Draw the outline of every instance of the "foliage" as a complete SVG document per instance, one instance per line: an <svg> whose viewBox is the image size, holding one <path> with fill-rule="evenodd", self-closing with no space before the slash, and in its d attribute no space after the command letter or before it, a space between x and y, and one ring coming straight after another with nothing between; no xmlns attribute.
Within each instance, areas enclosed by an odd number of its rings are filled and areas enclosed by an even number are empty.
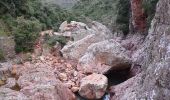
<svg viewBox="0 0 170 100"><path fill-rule="evenodd" d="M73 8L74 13L75 11L76 16L78 16L78 19L85 21L86 21L86 18L93 20L99 21L100 22L106 25L110 28L112 29L116 18L116 4L117 0L80 0Z"/></svg>
<svg viewBox="0 0 170 100"><path fill-rule="evenodd" d="M118 29L118 30L122 30L124 33L128 33L129 29L129 9L130 7L129 0L80 0L77 5L74 6L73 9L76 15L80 17L78 19L87 21L86 20L86 16L87 17L90 19L95 20L101 22L114 31Z"/></svg>
<svg viewBox="0 0 170 100"><path fill-rule="evenodd" d="M14 35L16 44L16 51L18 52L27 51L31 51L38 34L41 30L52 29L54 29L54 31L57 31L61 23L66 20L69 21L74 20L78 21L85 22L91 19L91 20L95 20L100 22L104 24L114 31L116 30L120 30L124 32L125 34L128 33L129 29L129 13L130 5L129 0L81 0L73 7L72 12L62 9L58 6L56 4L44 3L43 4L41 0L0 0L0 35ZM154 15L155 11L155 7L158 1L159 0L143 0L143 6L147 16L147 20L148 26L149 27L151 21ZM53 37L48 40L50 45L52 45L57 41L64 45L66 43L66 39L62 37Z"/></svg>
<svg viewBox="0 0 170 100"><path fill-rule="evenodd" d="M66 45L67 41L66 37L60 36L53 36L51 37L47 35L46 38L46 42L51 46L53 46L57 43L55 42L59 42L62 46Z"/></svg>
<svg viewBox="0 0 170 100"><path fill-rule="evenodd" d="M17 24L13 31L15 39L16 45L15 50L16 48L16 52L18 52L25 51L23 52L31 51L33 47L34 43L37 38L39 33L41 30L41 25L39 21L35 19L30 20L26 19L25 19L22 17L18 17L16 21Z"/></svg>
<svg viewBox="0 0 170 100"><path fill-rule="evenodd" d="M53 30L57 31L59 26L62 22L66 20L68 21L75 20L75 18L72 13L71 13L66 10L62 9L58 6L53 4L42 4L39 0L35 0L33 3L33 1L28 3L29 7L28 5L29 10L27 12L27 17L29 17L33 16L37 19L44 25L44 29L55 29Z"/></svg>
<svg viewBox="0 0 170 100"><path fill-rule="evenodd" d="M156 5L159 0L143 0L143 7L145 12L147 16L147 23L148 29L150 26L151 20L152 20L155 14L156 9Z"/></svg>
<svg viewBox="0 0 170 100"><path fill-rule="evenodd" d="M123 31L123 33L127 34L129 31L129 25L130 11L129 13L130 9L130 4L129 0L119 0L117 4L117 17L116 21L118 29Z"/></svg>
<svg viewBox="0 0 170 100"><path fill-rule="evenodd" d="M65 10L60 8L59 6L52 4L44 4L40 1L42 0L1 0L0 3L0 14L3 16L0 16L0 20L2 20L2 24L1 26L1 21L0 24L0 35L8 34L13 35L14 35L16 44L16 52L29 51L31 51L35 40L37 38L38 34L41 30L54 29L54 31L57 31L59 26L62 22L66 20L68 21L75 20L75 16L71 13ZM2 26L4 26L6 27L1 27Z"/></svg>
<svg viewBox="0 0 170 100"><path fill-rule="evenodd" d="M28 1L32 1L30 0L1 0L0 3L0 14L7 14L7 13L11 15L16 17L17 16L23 14L24 14L24 13L27 9L26 10L26 5Z"/></svg>

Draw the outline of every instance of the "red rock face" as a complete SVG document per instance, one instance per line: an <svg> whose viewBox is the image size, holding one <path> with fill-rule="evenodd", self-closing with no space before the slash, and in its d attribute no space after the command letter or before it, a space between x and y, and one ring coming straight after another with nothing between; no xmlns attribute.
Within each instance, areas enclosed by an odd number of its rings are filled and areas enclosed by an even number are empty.
<svg viewBox="0 0 170 100"><path fill-rule="evenodd" d="M132 22L134 29L135 32L144 32L146 28L146 17L144 13L144 11L142 7L142 0L131 0L131 4L132 16Z"/></svg>

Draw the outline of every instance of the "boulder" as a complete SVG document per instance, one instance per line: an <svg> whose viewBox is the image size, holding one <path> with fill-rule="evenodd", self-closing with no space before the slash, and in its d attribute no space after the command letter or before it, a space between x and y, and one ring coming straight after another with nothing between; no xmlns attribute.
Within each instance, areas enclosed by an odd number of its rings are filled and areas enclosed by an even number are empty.
<svg viewBox="0 0 170 100"><path fill-rule="evenodd" d="M60 73L59 75L59 79L63 81L64 81L68 80L67 75L66 73Z"/></svg>
<svg viewBox="0 0 170 100"><path fill-rule="evenodd" d="M78 66L78 70L80 70L86 73L94 73L92 72L101 73L105 73L110 70L119 70L129 68L131 65L131 59L129 58L127 52L126 54L126 49L122 47L119 43L113 40L106 40L101 42L95 43L88 47L87 51L83 57L79 59Z"/></svg>
<svg viewBox="0 0 170 100"><path fill-rule="evenodd" d="M71 38L75 41L77 41L85 37L86 36L91 34L95 32L94 31L88 27L85 23L80 22L72 21L69 23L68 24L66 20L65 22L64 22L61 24L59 30L60 28L60 32L54 32L54 35L68 37L66 38Z"/></svg>
<svg viewBox="0 0 170 100"><path fill-rule="evenodd" d="M76 100L75 97L75 95L66 87L60 82L59 83L59 80L55 86L51 85L36 84L26 87L25 86L22 90L21 88L21 92L27 96L27 98L28 96L30 100L41 100L42 98L46 100Z"/></svg>
<svg viewBox="0 0 170 100"><path fill-rule="evenodd" d="M78 59L83 56L89 46L94 43L106 40L112 38L112 33L103 25L97 22L93 22L93 25L91 29L94 31L94 34L87 35L87 36L80 40L76 41L71 44L64 46L62 50L61 51L63 55L65 58L74 59ZM80 33L79 35L81 35Z"/></svg>
<svg viewBox="0 0 170 100"><path fill-rule="evenodd" d="M17 82L20 87L22 88L33 85L34 84L39 84L52 85L56 85L57 81L56 77L55 77L53 69L44 64L36 64L38 65L34 64L36 65L31 64L27 63L29 64L25 64L24 66L20 66L23 68L18 71L19 72L18 74L20 75Z"/></svg>
<svg viewBox="0 0 170 100"><path fill-rule="evenodd" d="M105 94L108 84L108 80L106 76L99 74L95 74L95 73L93 74L85 77L81 80L80 85L79 94L83 97L85 98L95 100L93 99L98 99L103 98L101 97Z"/></svg>

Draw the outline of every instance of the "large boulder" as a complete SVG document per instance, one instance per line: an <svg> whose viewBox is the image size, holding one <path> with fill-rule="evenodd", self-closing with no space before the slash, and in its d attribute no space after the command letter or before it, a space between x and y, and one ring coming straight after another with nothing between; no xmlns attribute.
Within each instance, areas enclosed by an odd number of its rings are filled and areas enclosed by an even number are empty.
<svg viewBox="0 0 170 100"><path fill-rule="evenodd" d="M112 38L112 33L106 28L107 27L97 22L93 22L92 27L91 29L93 30L95 34L91 34L86 36L82 39L74 42L71 44L64 46L64 47L61 51L63 55L65 58L74 59L78 59L83 56L87 49L91 44L105 40ZM80 33L79 35L81 35Z"/></svg>
<svg viewBox="0 0 170 100"><path fill-rule="evenodd" d="M95 74L94 72L94 74L87 76L82 79L80 83L80 87L79 94L83 97L85 98L95 100L93 99L98 99L102 98L102 97L105 93L108 85L108 81L107 77L101 74Z"/></svg>
<svg viewBox="0 0 170 100"><path fill-rule="evenodd" d="M126 49L122 47L119 43L113 40L107 40L105 41L100 42L90 45L92 46L89 46L87 51L83 57L79 59L78 68L80 70L86 73L90 73L94 72L99 73L104 73L110 70L119 70L129 68L131 65L131 61L126 52Z"/></svg>
<svg viewBox="0 0 170 100"><path fill-rule="evenodd" d="M87 36L88 35L95 33L95 31L91 29L84 23L80 22L72 21L69 23L66 22L68 21L64 21L60 26L60 32L58 33L59 32L54 32L54 35L62 36L71 38L75 41L77 41Z"/></svg>
<svg viewBox="0 0 170 100"><path fill-rule="evenodd" d="M75 40L73 41L77 41L80 40L88 35L96 33L95 32L95 31L89 28L89 26L84 23L80 22L72 21L71 22L68 26L72 26L72 27L71 33L73 34L71 34L73 39Z"/></svg>
<svg viewBox="0 0 170 100"><path fill-rule="evenodd" d="M56 85L56 86L49 85L37 84L32 85L27 87L24 87L23 89L19 90L24 94L31 100L39 100L43 99L48 100L76 100L74 94L66 87L60 82L59 81Z"/></svg>

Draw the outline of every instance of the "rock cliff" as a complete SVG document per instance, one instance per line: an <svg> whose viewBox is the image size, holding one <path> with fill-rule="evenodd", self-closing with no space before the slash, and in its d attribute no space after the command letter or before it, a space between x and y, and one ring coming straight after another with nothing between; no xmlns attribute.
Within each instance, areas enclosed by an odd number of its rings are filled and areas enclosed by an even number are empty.
<svg viewBox="0 0 170 100"><path fill-rule="evenodd" d="M133 55L137 55L137 59L133 60L137 63L142 66L142 73L134 77L137 79L130 79L124 83L120 85L113 87L112 86L112 90L115 94L112 98L112 100L139 100L143 99L150 100L169 100L170 96L169 94L170 90L170 77L170 71L169 66L170 58L169 60L170 54L169 56L170 48L170 22L169 18L170 16L169 11L170 13L170 0L159 0L158 5L157 3L156 13L154 19L152 20L151 27L148 34L143 43Z"/></svg>

